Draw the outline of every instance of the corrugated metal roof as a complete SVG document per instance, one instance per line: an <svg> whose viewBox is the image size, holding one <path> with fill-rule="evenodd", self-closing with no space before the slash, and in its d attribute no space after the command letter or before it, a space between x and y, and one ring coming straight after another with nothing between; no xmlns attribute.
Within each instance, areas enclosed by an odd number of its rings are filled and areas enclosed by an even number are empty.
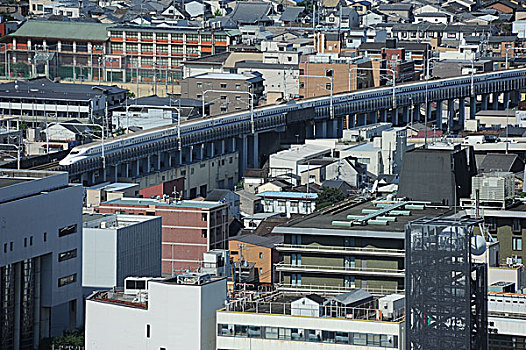
<svg viewBox="0 0 526 350"><path fill-rule="evenodd" d="M65 38L72 40L103 41L108 40L107 29L111 24L107 24L80 22L70 22L48 21L29 20L20 27L16 32L9 34L10 36L21 37L32 37L56 39Z"/></svg>

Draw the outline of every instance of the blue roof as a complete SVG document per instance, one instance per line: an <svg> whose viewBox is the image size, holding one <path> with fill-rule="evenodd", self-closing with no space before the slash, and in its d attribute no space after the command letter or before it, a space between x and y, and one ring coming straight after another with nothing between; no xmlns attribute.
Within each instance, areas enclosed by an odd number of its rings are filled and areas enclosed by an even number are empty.
<svg viewBox="0 0 526 350"><path fill-rule="evenodd" d="M319 198L317 193L313 193L291 192L286 192L270 191L266 191L261 193L256 194L257 196L266 197L278 198L299 199L310 199L310 200Z"/></svg>

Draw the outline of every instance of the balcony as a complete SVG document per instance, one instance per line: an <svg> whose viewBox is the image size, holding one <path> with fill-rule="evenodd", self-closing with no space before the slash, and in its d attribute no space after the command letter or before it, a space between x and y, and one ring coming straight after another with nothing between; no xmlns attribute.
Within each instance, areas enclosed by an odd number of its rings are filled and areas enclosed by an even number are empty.
<svg viewBox="0 0 526 350"><path fill-rule="evenodd" d="M396 269L371 268L354 266L356 267L330 266L308 265L297 265L282 263L276 265L276 271L287 272L297 272L323 274L355 275L371 276L394 277L398 277L403 278L405 275L405 271Z"/></svg>
<svg viewBox="0 0 526 350"><path fill-rule="evenodd" d="M403 258L405 254L404 250L394 249L371 248L349 247L327 246L305 245L283 244L277 244L276 249L281 252L308 252L341 255L357 255L374 256L397 257Z"/></svg>

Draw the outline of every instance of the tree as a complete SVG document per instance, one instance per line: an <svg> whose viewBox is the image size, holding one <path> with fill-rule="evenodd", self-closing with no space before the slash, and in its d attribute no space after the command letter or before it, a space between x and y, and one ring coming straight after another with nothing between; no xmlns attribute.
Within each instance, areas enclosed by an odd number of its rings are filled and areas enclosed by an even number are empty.
<svg viewBox="0 0 526 350"><path fill-rule="evenodd" d="M316 202L316 208L317 210L342 201L346 198L345 194L340 190L336 188L328 187L322 187L321 191L318 195Z"/></svg>
<svg viewBox="0 0 526 350"><path fill-rule="evenodd" d="M222 13L220 9L216 9L216 10L213 15L213 18L220 17L222 16Z"/></svg>

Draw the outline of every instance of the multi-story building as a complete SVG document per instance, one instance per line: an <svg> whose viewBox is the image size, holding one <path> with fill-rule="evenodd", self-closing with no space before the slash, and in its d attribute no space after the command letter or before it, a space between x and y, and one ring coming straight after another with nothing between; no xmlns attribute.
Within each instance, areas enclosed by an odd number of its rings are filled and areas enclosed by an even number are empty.
<svg viewBox="0 0 526 350"><path fill-rule="evenodd" d="M208 275L187 273L170 278L159 280L143 278L127 278L124 289L95 292L86 300L85 346L87 350L98 349L169 349L193 349L216 350L216 311L224 306L227 296L226 278L212 278Z"/></svg>
<svg viewBox="0 0 526 350"><path fill-rule="evenodd" d="M204 104L210 104L209 109L210 116L242 110L247 110L251 108L251 104L254 106L258 105L264 91L263 84L263 78L259 72L246 72L242 74L228 73L206 73L184 79L181 83L181 94L183 98L196 98L202 100Z"/></svg>
<svg viewBox="0 0 526 350"><path fill-rule="evenodd" d="M339 291L361 288L375 293L398 292L404 289L404 257L405 225L411 220L426 216L438 216L446 213L448 208L413 204L412 202L390 202L381 200L376 202L348 203L289 222L273 229L273 234L284 234L284 243L276 247L283 257L282 262L275 267L280 277L280 289L293 290L316 290Z"/></svg>
<svg viewBox="0 0 526 350"><path fill-rule="evenodd" d="M524 349L526 346L526 294L489 292L488 295L488 322L489 350L495 350L508 349L513 350Z"/></svg>
<svg viewBox="0 0 526 350"><path fill-rule="evenodd" d="M63 331L79 327L83 321L83 305L81 283L81 267L82 187L68 184L68 173L2 169L0 177L0 219L1 223L0 258L0 294L2 298L2 305L0 309L1 325L0 349L37 349L42 338L62 335Z"/></svg>
<svg viewBox="0 0 526 350"><path fill-rule="evenodd" d="M162 217L162 273L166 275L183 270L200 268L204 252L214 249L226 249L228 239L228 205L220 202L164 200L133 198L123 198L101 203L97 210L101 213L110 213L134 215L149 215Z"/></svg>
<svg viewBox="0 0 526 350"><path fill-rule="evenodd" d="M92 291L124 286L124 279L130 276L161 276L161 217L107 214L83 214L82 245L82 283L84 295L89 295Z"/></svg>
<svg viewBox="0 0 526 350"><path fill-rule="evenodd" d="M264 213L280 213L289 216L292 214L310 214L314 212L316 208L316 200L318 197L318 193L287 192L283 191L263 191L256 195L262 199L263 209Z"/></svg>
<svg viewBox="0 0 526 350"><path fill-rule="evenodd" d="M75 119L84 123L95 123L102 124L103 117L106 113L106 109L111 110L125 100L127 90L112 86L104 86L81 84L74 84L54 82L46 78L40 78L31 80L10 82L0 84L0 110L3 115L19 116L20 120L31 126L36 126L40 123L50 122L65 122Z"/></svg>
<svg viewBox="0 0 526 350"><path fill-rule="evenodd" d="M8 73L12 78L31 77L43 74L50 78L60 77L65 79L80 80L103 80L106 70L112 62L104 60L106 52L106 44L108 40L107 31L108 24L103 24L91 22L75 22L28 20L15 32L2 39L6 45L2 47L2 54L7 48L8 68Z"/></svg>
<svg viewBox="0 0 526 350"><path fill-rule="evenodd" d="M374 86L373 70L371 72L372 62L368 59L361 59L337 57L333 57L329 55L310 55L308 56L302 56L299 65L299 93L300 97L310 97L330 95L332 89L333 94L344 92L353 91L363 88Z"/></svg>
<svg viewBox="0 0 526 350"><path fill-rule="evenodd" d="M415 70L419 70L421 72L425 72L426 66L426 58L429 57L429 53L430 45L427 43L420 43L408 41L395 41L394 44L396 48L403 48L405 52L405 56L402 59L413 61L415 66ZM377 59L382 59L382 51L388 46L389 39L384 42L364 42L359 47L359 54L365 56Z"/></svg>
<svg viewBox="0 0 526 350"><path fill-rule="evenodd" d="M233 261L238 263L245 261L249 263L255 263L254 267L258 270L259 282L264 284L273 285L277 280L275 273L274 265L279 262L279 254L276 249L276 244L283 243L283 236L278 235L264 236L253 234L249 234L230 238L229 243L229 247L230 255Z"/></svg>
<svg viewBox="0 0 526 350"><path fill-rule="evenodd" d="M138 75L140 82L157 82L161 84L171 84L182 79L182 62L187 59L216 54L228 51L229 46L234 43L235 39L224 31L220 30L204 29L193 27L152 27L136 25L120 25L108 27L109 46L109 53L117 62L109 69L115 74L114 80L125 81L136 81Z"/></svg>
<svg viewBox="0 0 526 350"><path fill-rule="evenodd" d="M224 309L217 311L217 349L266 349L270 348L289 349L342 349L346 348L357 349L405 349L404 341L403 296L390 296L393 303L384 298L376 298L361 289L333 296L327 295L278 293L269 297L233 300ZM393 311L386 313L385 304Z"/></svg>

